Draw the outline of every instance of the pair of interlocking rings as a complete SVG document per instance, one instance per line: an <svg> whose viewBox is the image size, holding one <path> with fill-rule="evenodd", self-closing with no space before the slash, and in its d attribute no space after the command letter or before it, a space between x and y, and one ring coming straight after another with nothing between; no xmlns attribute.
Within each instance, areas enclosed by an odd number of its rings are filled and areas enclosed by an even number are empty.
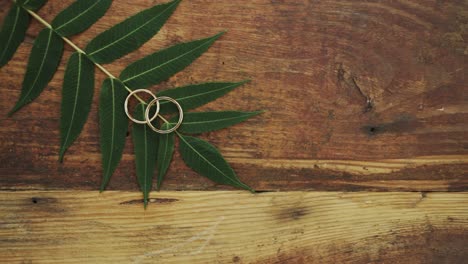
<svg viewBox="0 0 468 264"><path fill-rule="evenodd" d="M137 89L130 92L125 101L124 108L126 114L130 120L138 124L146 124L154 131L161 134L168 134L175 131L182 123L183 119L183 112L182 108L178 102L174 99L170 97L164 96L156 97L150 90L144 89ZM176 125L167 130L162 130L155 127L151 122L159 115L160 107L160 101L164 100L174 103L178 109L179 113L179 117L178 121ZM136 119L129 113L128 106L129 101L131 97L135 95L140 92L143 92L150 95L154 99L149 102L147 106L144 115L146 120L140 120ZM150 110L154 104L156 107L156 111L150 119Z"/></svg>

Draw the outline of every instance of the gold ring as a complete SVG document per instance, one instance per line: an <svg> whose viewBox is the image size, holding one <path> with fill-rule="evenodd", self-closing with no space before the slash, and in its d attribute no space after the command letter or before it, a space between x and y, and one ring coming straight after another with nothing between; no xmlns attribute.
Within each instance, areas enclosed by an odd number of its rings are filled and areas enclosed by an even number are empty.
<svg viewBox="0 0 468 264"><path fill-rule="evenodd" d="M145 112L145 120L150 122L147 122L148 126L154 131L161 134L168 134L174 131L182 124L183 118L183 112L182 108L178 102L174 99L166 96L162 96L152 100L148 105ZM151 120L149 120L149 110L151 106L155 103L159 105L159 100L164 100L169 101L173 103L177 106L179 113L179 119L176 125L173 127L167 130L162 130L158 129L151 124Z"/></svg>
<svg viewBox="0 0 468 264"><path fill-rule="evenodd" d="M152 102L158 98L150 91L146 89L138 89L131 92L130 92L125 101L124 108L125 108L125 112L128 118L134 122L138 124L145 124L149 123L155 119L158 115L159 114L160 106L159 101L156 101L156 111L154 115L151 119L148 119L148 118L143 121L139 120L136 119L131 116L128 109L128 103L130 98L135 94L140 92L144 92L150 95L154 98ZM147 108L148 112L150 107L148 106Z"/></svg>

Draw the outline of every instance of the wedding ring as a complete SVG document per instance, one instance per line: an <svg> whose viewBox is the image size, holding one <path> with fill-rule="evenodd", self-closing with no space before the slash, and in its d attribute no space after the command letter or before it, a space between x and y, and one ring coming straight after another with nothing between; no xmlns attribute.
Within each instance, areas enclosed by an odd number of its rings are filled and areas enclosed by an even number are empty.
<svg viewBox="0 0 468 264"><path fill-rule="evenodd" d="M159 101L158 101L156 96L149 90L145 89L138 89L131 92L130 92L125 101L124 107L125 111L126 114L129 119L138 124L149 124L157 117L159 113L160 107ZM156 101L156 111L154 115L151 119L147 118L143 121L133 118L131 114L129 113L128 106L129 101L132 96L139 92L143 92L148 94L153 97L153 101ZM150 106L148 106L146 110L149 113Z"/></svg>
<svg viewBox="0 0 468 264"><path fill-rule="evenodd" d="M168 134L174 131L182 124L183 118L183 112L182 108L178 102L174 99L166 96L160 96L160 97L153 99L148 105L145 112L145 120L147 121L147 125L154 131L161 134ZM173 127L167 130L162 130L158 129L151 124L151 120L149 120L149 110L153 104L154 106L155 102L158 106L160 100L164 100L169 101L173 103L177 106L179 113L179 118L177 124Z"/></svg>

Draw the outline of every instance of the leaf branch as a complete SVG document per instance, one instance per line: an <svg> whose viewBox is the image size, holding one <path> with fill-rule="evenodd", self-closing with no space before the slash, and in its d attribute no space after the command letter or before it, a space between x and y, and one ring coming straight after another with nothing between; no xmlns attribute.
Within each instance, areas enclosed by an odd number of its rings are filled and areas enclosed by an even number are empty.
<svg viewBox="0 0 468 264"><path fill-rule="evenodd" d="M65 72L62 97L62 113L60 122L61 136L60 161L67 149L79 135L86 121L91 106L94 89L94 71L96 67L107 76L102 85L100 97L100 128L104 175L100 190L103 191L121 159L128 127L128 120L121 108L117 110L124 102L127 92L131 92L135 89L144 89L162 82L188 66L205 52L224 32L206 38L178 44L156 52L130 64L116 77L103 66L134 51L154 36L172 14L181 0L175 0L146 9L126 19L95 37L82 49L70 40L69 36L83 32L103 16L111 5L112 0L78 0L59 13L50 23L35 12L48 1L12 0L15 4L7 15L6 24L0 32L0 38L6 39L16 33L13 41L8 40L0 49L4 50L0 59L0 67L8 62L24 38L31 16L45 27L34 42L19 101L11 113L17 110L37 97L44 89L53 76L63 54L64 42L75 50L69 59ZM195 171L215 182L255 191L241 181L216 147L199 138L185 135L212 131L224 128L244 121L262 112L223 111L188 113L180 130L171 135L159 136L146 125L133 125L133 136L137 167L137 179L144 194L145 208L147 203L154 169L158 171L158 190L167 171L174 149L174 137L179 137L179 148L184 162ZM168 96L177 100L185 110L196 108L220 97L247 81L236 83L218 82L190 85L158 92L156 96ZM161 115L177 111L174 106L169 105L157 115L166 123L162 125L162 129L169 128L174 119L168 120ZM141 117L148 104L137 95L133 95L140 103L135 114Z"/></svg>

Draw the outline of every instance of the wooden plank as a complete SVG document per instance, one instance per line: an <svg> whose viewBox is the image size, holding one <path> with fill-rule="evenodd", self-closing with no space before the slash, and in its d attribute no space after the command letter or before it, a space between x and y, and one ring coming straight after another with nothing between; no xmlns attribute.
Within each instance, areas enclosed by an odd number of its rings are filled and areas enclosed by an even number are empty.
<svg viewBox="0 0 468 264"><path fill-rule="evenodd" d="M213 263L441 263L465 263L468 258L468 193L364 192L272 192L253 195L246 192L229 191L203 192L164 192L152 194L153 199L147 210L142 209L141 194L132 192L106 192L102 194L88 191L23 191L13 192L1 191L0 196L0 259L7 263Z"/></svg>
<svg viewBox="0 0 468 264"><path fill-rule="evenodd" d="M116 75L129 63L170 44L211 35L225 29L230 30L207 53L186 70L153 89L158 90L186 84L215 80L234 80L253 79L251 83L223 98L202 108L203 110L260 109L268 110L262 116L231 128L202 136L217 145L243 180L258 190L458 190L468 190L468 100L466 76L467 3L462 1L381 1L350 1L324 0L318 1L216 0L183 1L160 34L137 51L106 67ZM72 49L67 48L62 64L46 91L34 102L10 118L0 114L0 187L6 189L41 188L54 189L59 188L92 189L99 185L101 174L98 134L97 95L89 119L82 134L66 155L64 164L58 164L59 128L59 114L64 65ZM26 40L10 63L0 71L0 113L7 113L18 97L32 41L42 27L33 21ZM153 1L131 1L115 0L106 16L89 30L72 39L83 48L93 36L128 16L163 0ZM203 178L184 166L180 156L176 155L163 189L209 190L222 188ZM136 190L131 140L128 140L123 160L110 185L111 189ZM71 1L50 1L39 13L49 21ZM0 21L4 16L12 1L0 1ZM99 73L96 82L96 95L104 76Z"/></svg>

